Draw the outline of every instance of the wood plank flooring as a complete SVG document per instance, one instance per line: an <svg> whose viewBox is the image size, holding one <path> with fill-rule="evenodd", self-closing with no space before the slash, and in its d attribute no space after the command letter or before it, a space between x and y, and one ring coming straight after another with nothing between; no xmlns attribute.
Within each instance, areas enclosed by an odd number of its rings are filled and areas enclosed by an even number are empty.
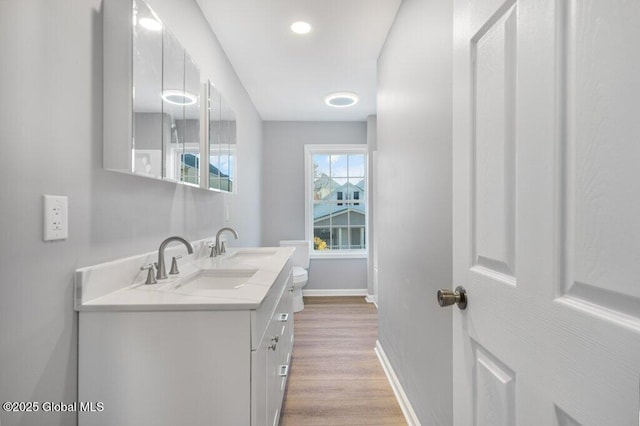
<svg viewBox="0 0 640 426"><path fill-rule="evenodd" d="M280 426L298 426L315 425L319 426L358 425L366 426L385 425L403 425L407 424L374 350L377 334L377 309L360 297L313 297L304 299L305 309L294 316L295 341L286 395L280 422Z"/></svg>

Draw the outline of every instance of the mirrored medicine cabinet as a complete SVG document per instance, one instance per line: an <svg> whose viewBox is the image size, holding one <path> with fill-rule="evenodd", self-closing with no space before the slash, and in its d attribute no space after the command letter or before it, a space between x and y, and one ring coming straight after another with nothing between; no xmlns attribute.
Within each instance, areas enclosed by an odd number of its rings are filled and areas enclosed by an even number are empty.
<svg viewBox="0 0 640 426"><path fill-rule="evenodd" d="M234 192L236 151L236 120L234 112L226 100L215 88L212 84L209 84L208 98L209 106L208 110L209 114L209 131L208 135L209 163L209 188L229 192Z"/></svg>
<svg viewBox="0 0 640 426"><path fill-rule="evenodd" d="M178 183L216 191L235 192L236 146L236 120L234 111L218 90L202 74L196 62L148 4L141 0L104 0L104 169Z"/></svg>

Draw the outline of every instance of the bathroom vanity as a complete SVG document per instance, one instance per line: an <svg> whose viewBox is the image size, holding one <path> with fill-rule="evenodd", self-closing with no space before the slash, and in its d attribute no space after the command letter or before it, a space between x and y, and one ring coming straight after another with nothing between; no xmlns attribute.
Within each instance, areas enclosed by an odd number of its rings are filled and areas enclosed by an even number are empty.
<svg viewBox="0 0 640 426"><path fill-rule="evenodd" d="M79 401L103 402L102 412L79 412L79 425L254 425L277 425L287 380L293 342L293 327L291 265L289 258L293 248L282 247L229 250L226 255L209 258L205 241L194 243L195 254L178 260L180 272L151 285L144 285L146 274L139 267L155 260L156 252L78 270L76 274L76 308L79 312ZM168 247L166 257L184 254L184 247Z"/></svg>

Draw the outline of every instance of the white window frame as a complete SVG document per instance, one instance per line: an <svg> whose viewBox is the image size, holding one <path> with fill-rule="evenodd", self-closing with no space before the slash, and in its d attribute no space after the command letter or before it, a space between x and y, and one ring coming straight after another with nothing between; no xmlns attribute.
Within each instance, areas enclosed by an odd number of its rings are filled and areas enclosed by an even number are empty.
<svg viewBox="0 0 640 426"><path fill-rule="evenodd" d="M180 144L176 147L170 147L169 153L169 157L167 161L168 164L172 164L171 173L167 173L167 178L168 178L186 185L196 187L200 187L200 178L201 180L200 168L198 171L198 183L193 183L187 182L182 180L181 171L181 155L189 153L194 154L199 157L199 167L202 168L202 159L200 155L200 145L195 143L183 143L185 144Z"/></svg>
<svg viewBox="0 0 640 426"><path fill-rule="evenodd" d="M331 259L364 258L368 258L370 236L369 235L369 205L368 201L369 191L369 155L368 146L364 144L308 144L304 146L305 165L304 169L305 175L305 238L313 243L310 258L321 259ZM365 249L336 250L316 251L313 247L314 232L313 213L313 190L314 186L313 171L313 162L312 157L316 154L362 154L366 157L364 162L365 170L365 190L364 197L361 201L365 206Z"/></svg>

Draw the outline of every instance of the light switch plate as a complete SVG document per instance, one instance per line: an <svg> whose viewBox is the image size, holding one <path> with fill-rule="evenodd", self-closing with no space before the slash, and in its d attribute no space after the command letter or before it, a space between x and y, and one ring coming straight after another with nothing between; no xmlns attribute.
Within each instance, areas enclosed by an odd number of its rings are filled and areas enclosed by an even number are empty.
<svg viewBox="0 0 640 426"><path fill-rule="evenodd" d="M43 209L44 223L43 229L44 233L43 237L45 241L58 240L68 238L68 197L64 196L44 195Z"/></svg>

